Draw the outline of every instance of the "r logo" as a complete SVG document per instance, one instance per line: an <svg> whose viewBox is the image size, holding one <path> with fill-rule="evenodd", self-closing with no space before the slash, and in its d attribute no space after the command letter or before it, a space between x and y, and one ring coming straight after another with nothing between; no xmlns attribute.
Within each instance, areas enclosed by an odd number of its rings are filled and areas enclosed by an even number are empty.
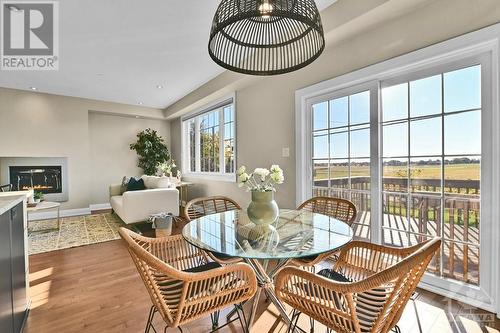
<svg viewBox="0 0 500 333"><path fill-rule="evenodd" d="M57 58L57 27L58 3L53 1L42 1L38 2L20 1L5 1L1 1L2 34L1 32L2 44L2 69L55 69L53 65ZM40 68L50 63L52 68ZM39 59L45 59L41 63Z"/></svg>

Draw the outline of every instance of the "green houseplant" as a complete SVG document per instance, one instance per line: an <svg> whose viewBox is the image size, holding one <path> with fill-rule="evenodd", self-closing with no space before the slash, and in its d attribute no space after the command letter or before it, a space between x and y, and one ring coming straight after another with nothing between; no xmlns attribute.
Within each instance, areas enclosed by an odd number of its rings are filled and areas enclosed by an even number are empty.
<svg viewBox="0 0 500 333"><path fill-rule="evenodd" d="M34 191L33 197L36 204L37 203L38 203L43 200L43 196L44 197L42 192L40 191Z"/></svg>
<svg viewBox="0 0 500 333"><path fill-rule="evenodd" d="M158 132L149 128L142 131L137 134L137 142L130 144L130 149L136 151L138 156L138 166L143 170L146 175L156 175L158 165L167 161L170 160L170 156L168 148L165 143L164 139L156 133Z"/></svg>

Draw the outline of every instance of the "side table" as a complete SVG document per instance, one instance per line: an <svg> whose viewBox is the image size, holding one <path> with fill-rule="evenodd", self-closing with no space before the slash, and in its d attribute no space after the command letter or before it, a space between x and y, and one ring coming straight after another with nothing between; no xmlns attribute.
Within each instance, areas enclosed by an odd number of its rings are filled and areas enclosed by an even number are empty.
<svg viewBox="0 0 500 333"><path fill-rule="evenodd" d="M61 204L57 202L43 201L42 201L35 206L27 208L27 212L28 214L34 212L45 210L49 210L56 209L57 211L57 228L59 231L61 226L60 211L60 206Z"/></svg>

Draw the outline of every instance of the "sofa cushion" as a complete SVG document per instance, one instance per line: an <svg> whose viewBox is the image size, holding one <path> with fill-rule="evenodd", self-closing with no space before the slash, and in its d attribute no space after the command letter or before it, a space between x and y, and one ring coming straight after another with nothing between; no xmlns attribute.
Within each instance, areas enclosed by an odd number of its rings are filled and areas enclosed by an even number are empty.
<svg viewBox="0 0 500 333"><path fill-rule="evenodd" d="M138 179L138 180L132 177L128 183L127 187L127 191L137 191L146 189L143 179Z"/></svg>
<svg viewBox="0 0 500 333"><path fill-rule="evenodd" d="M144 180L145 187L148 189L165 188L169 188L173 187L169 177L162 176L164 177L152 176L144 175L140 178Z"/></svg>

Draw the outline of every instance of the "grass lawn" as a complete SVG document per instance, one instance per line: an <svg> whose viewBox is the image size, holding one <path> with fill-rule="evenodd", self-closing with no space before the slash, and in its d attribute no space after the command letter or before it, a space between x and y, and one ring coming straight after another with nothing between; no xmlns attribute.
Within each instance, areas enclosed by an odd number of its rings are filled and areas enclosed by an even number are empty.
<svg viewBox="0 0 500 333"><path fill-rule="evenodd" d="M480 180L480 164L452 164L445 166L445 175L446 179L455 180ZM441 167L438 165L426 165L418 166L416 165L411 167L411 173L414 179L441 179ZM406 177L407 173L407 168L404 166L384 166L384 177ZM349 171L347 166L332 166L330 169L332 179L337 178L347 178ZM370 177L370 166L351 166L351 176L355 177L363 176ZM314 180L321 180L328 179L328 167L324 166L315 168Z"/></svg>

